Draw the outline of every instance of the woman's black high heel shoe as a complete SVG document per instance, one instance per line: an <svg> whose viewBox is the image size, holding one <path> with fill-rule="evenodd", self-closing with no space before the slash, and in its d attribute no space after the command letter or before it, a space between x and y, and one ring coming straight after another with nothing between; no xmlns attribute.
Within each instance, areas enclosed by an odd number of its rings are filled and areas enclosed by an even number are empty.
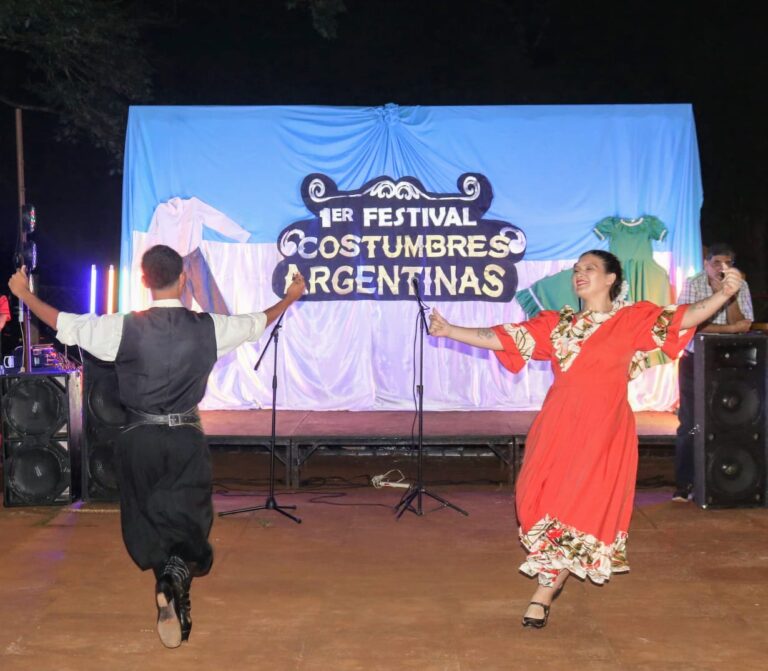
<svg viewBox="0 0 768 671"><path fill-rule="evenodd" d="M526 616L523 616L522 621L522 626L526 627L541 628L545 627L547 623L551 604L547 605L539 602L532 601L529 605L537 605L543 608L544 612L544 618L534 618ZM563 589L564 585L561 585L556 591L552 599L552 603L558 598Z"/></svg>
<svg viewBox="0 0 768 671"><path fill-rule="evenodd" d="M533 601L528 605L537 605L543 608L544 614L544 618L536 618L525 616L522 619L522 626L526 627L543 628L547 624L550 608L550 606L537 602Z"/></svg>

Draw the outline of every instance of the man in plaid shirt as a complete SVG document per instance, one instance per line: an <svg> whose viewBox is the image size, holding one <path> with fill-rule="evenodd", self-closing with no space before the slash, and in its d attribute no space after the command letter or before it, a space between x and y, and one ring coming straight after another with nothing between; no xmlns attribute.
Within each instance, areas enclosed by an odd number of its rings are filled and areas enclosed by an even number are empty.
<svg viewBox="0 0 768 671"><path fill-rule="evenodd" d="M672 500L683 502L690 500L694 474L693 446L694 408L694 388L693 339L681 358L679 366L679 423L675 444L675 471L676 487ZM686 280L678 304L691 304L706 298L721 288L721 272L734 265L735 255L733 250L728 244L718 243L709 247L704 263L704 271ZM738 293L709 320L698 327L698 332L732 334L749 332L754 317L751 298L747 282L743 281Z"/></svg>

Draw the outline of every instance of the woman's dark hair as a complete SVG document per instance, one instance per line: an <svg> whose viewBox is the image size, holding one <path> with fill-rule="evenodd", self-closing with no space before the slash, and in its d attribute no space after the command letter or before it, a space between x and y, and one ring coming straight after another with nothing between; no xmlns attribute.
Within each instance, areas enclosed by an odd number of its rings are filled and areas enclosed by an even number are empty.
<svg viewBox="0 0 768 671"><path fill-rule="evenodd" d="M603 262L606 273L612 273L616 276L614 281L610 288L609 293L610 300L613 301L620 295L623 276L620 260L614 255L606 250L590 250L580 255L579 259L586 255L593 255L599 257Z"/></svg>
<svg viewBox="0 0 768 671"><path fill-rule="evenodd" d="M165 245L155 245L145 252L142 258L141 265L147 287L151 289L163 289L173 284L179 277L183 269L182 257L173 249Z"/></svg>

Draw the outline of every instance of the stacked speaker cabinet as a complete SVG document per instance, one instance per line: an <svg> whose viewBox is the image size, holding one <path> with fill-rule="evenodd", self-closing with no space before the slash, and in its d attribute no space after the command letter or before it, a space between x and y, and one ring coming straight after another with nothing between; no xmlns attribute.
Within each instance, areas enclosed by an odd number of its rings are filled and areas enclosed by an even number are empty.
<svg viewBox="0 0 768 671"><path fill-rule="evenodd" d="M117 440L127 421L126 410L120 401L117 378L113 364L102 361L84 353L84 415L85 425L82 455L82 496L84 501L115 501L119 499L117 468Z"/></svg>
<svg viewBox="0 0 768 671"><path fill-rule="evenodd" d="M734 335L702 334L696 335L694 352L695 410L694 464L695 468L694 499L702 507L766 506L768 499L768 479L765 472L768 459L768 411L766 407L766 394L768 390L768 336L760 333Z"/></svg>
<svg viewBox="0 0 768 671"><path fill-rule="evenodd" d="M80 455L82 424L82 400L81 377L78 371L55 374L26 374L1 376L0 380L2 427L2 445L4 500L5 506L21 506L66 504L79 497Z"/></svg>

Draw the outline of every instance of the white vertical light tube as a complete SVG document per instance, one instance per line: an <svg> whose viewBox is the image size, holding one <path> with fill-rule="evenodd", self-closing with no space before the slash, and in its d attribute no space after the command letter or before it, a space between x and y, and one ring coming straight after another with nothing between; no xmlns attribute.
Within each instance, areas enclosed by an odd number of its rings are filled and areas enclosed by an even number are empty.
<svg viewBox="0 0 768 671"><path fill-rule="evenodd" d="M112 314L114 311L114 298L115 280L115 276L114 265L110 265L108 271L108 281L107 304L107 314Z"/></svg>
<svg viewBox="0 0 768 671"><path fill-rule="evenodd" d="M96 311L96 297L97 279L97 275L96 264L91 264L90 289L89 313L94 314Z"/></svg>

